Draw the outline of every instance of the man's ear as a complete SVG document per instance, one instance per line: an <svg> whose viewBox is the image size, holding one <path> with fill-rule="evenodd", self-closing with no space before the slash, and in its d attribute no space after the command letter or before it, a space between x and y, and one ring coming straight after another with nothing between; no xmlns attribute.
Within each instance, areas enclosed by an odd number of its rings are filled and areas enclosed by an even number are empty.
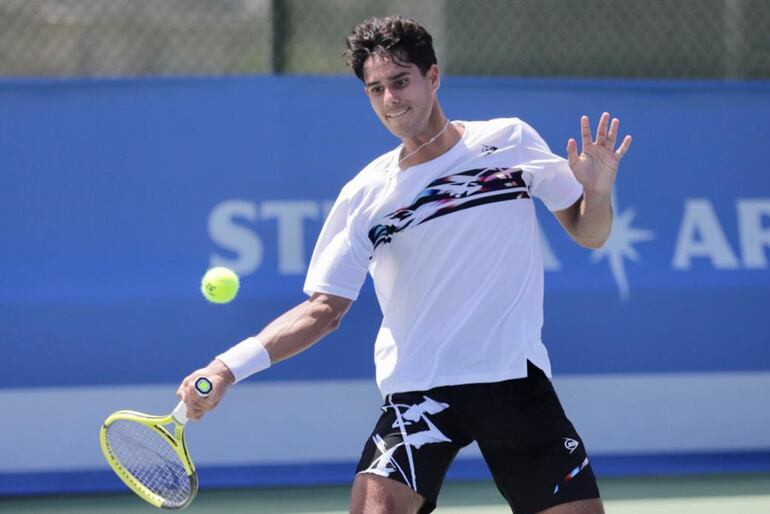
<svg viewBox="0 0 770 514"><path fill-rule="evenodd" d="M440 86L441 80L440 70L437 64L432 64L428 71L428 74L431 81L432 88L434 92L438 90Z"/></svg>

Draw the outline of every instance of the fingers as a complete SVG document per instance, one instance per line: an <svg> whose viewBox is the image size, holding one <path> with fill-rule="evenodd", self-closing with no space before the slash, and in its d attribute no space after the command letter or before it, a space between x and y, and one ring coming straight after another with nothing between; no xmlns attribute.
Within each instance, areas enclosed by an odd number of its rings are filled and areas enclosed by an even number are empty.
<svg viewBox="0 0 770 514"><path fill-rule="evenodd" d="M187 415L188 419L198 420L202 418L205 413L212 408L206 405L205 399L200 397L196 394L192 394L188 395L188 399L186 401L187 411Z"/></svg>
<svg viewBox="0 0 770 514"><path fill-rule="evenodd" d="M577 144L575 139L571 138L568 140L567 149L568 161L570 166L574 166L578 162L579 158L577 151Z"/></svg>
<svg viewBox="0 0 770 514"><path fill-rule="evenodd" d="M619 125L619 121L617 118L613 118L609 129L609 133L606 142L606 146L611 150L613 150L615 146L618 132Z"/></svg>
<svg viewBox="0 0 770 514"><path fill-rule="evenodd" d="M597 129L597 133L596 144L603 145L607 138L607 130L609 122L609 113L605 112L601 115Z"/></svg>
<svg viewBox="0 0 770 514"><path fill-rule="evenodd" d="M188 385L191 379L192 375L189 375L183 379L178 388L176 392L176 395L179 399L184 400L185 398L185 393Z"/></svg>
<svg viewBox="0 0 770 514"><path fill-rule="evenodd" d="M591 132L589 124L589 120L587 116L583 115L581 118L581 130L582 146L584 149L590 145L592 141L591 140Z"/></svg>
<svg viewBox="0 0 770 514"><path fill-rule="evenodd" d="M601 146L612 152L617 142L620 120L614 117L610 123L610 113L604 112L601 116L597 128L597 133L596 140L592 142L589 120L585 115L581 117L581 132L583 148L584 153L588 147L595 145ZM631 136L626 136L617 151L613 151L615 156L619 161L627 151L631 144ZM570 153L568 143L568 154Z"/></svg>
<svg viewBox="0 0 770 514"><path fill-rule="evenodd" d="M215 400L216 393L212 392L211 396L203 397L201 396L195 391L194 380L190 380L189 388L187 386L183 394L185 403L187 407L187 415L189 419L199 420L205 413L213 409L218 404L218 400Z"/></svg>
<svg viewBox="0 0 770 514"><path fill-rule="evenodd" d="M629 148L632 142L632 139L630 135L626 135L619 149L614 153L619 161L622 158Z"/></svg>
<svg viewBox="0 0 770 514"><path fill-rule="evenodd" d="M196 404L196 397L200 398L194 391L193 381L196 377L194 372L183 379L176 392L177 397L184 401L186 406L186 414L188 419L197 420L201 418L204 412L200 406Z"/></svg>

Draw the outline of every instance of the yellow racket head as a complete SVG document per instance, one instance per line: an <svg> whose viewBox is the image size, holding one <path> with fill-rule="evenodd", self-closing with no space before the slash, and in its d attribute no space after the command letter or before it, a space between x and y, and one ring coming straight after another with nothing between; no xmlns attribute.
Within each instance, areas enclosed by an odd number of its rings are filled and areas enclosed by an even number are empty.
<svg viewBox="0 0 770 514"><path fill-rule="evenodd" d="M198 491L198 479L184 439L184 419L178 422L173 415L163 416L153 416L134 411L125 410L114 413L107 418L100 429L100 445L105 458L120 479L140 497L155 507L167 509L183 509L191 503ZM174 424L173 434L164 426Z"/></svg>

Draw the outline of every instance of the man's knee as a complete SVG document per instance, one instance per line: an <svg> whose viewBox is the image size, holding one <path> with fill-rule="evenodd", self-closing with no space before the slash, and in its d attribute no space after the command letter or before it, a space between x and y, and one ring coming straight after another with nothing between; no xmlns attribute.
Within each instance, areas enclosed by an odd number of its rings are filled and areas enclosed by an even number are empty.
<svg viewBox="0 0 770 514"><path fill-rule="evenodd" d="M417 514L424 502L424 498L407 486L397 481L371 474L364 473L356 476L351 496L350 514Z"/></svg>

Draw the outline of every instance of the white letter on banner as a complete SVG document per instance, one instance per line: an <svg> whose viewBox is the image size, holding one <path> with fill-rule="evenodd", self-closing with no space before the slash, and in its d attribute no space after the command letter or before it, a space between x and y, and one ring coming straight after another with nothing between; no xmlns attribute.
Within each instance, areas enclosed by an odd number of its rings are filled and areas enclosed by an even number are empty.
<svg viewBox="0 0 770 514"><path fill-rule="evenodd" d="M719 222L710 201L706 199L686 199L684 216L680 228L672 265L674 269L690 269L692 257L706 257L710 259L714 267L720 269L736 269L740 266L738 260L730 246Z"/></svg>
<svg viewBox="0 0 770 514"><path fill-rule="evenodd" d="M237 257L233 259L216 254L210 254L210 266L225 266L242 275L250 274L260 266L263 256L263 245L257 234L250 230L235 223L235 218L241 218L254 222L257 218L257 212L256 205L252 202L240 200L228 200L220 203L212 210L208 220L208 230L210 238L220 246L235 253Z"/></svg>
<svg viewBox="0 0 770 514"><path fill-rule="evenodd" d="M738 225L743 263L746 268L755 269L762 269L767 268L767 260L765 254L765 248L770 246L770 225L763 229L762 224L763 217L770 219L770 199L739 199L737 203Z"/></svg>
<svg viewBox="0 0 770 514"><path fill-rule="evenodd" d="M308 219L315 220L319 215L319 207L316 201L271 201L262 203L261 214L263 219L276 218L278 227L279 272L286 274L301 274L305 272L307 267L305 255L304 236L304 221Z"/></svg>

